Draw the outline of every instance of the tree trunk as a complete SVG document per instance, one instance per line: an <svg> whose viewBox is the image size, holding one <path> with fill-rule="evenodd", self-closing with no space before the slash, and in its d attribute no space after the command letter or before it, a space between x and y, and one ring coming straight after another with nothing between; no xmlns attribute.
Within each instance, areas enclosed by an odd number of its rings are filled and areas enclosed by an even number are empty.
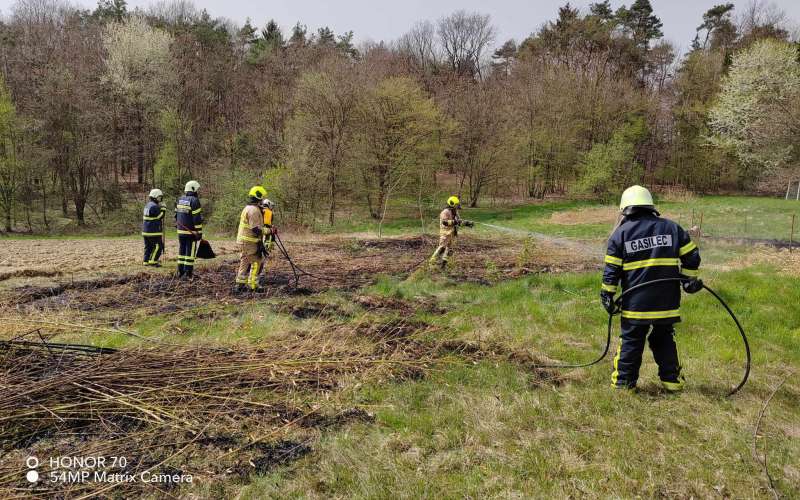
<svg viewBox="0 0 800 500"><path fill-rule="evenodd" d="M74 201L74 202L78 224L81 226L85 226L85 217L84 215L85 211L86 201L82 195L76 195Z"/></svg>
<svg viewBox="0 0 800 500"><path fill-rule="evenodd" d="M137 138L137 181L139 185L144 185L144 145L142 136L143 134L143 127L141 111L136 114L138 115Z"/></svg>
<svg viewBox="0 0 800 500"><path fill-rule="evenodd" d="M335 214L336 204L336 169L334 165L331 169L329 176L329 194L330 198L329 207L329 225L332 226L334 225Z"/></svg>
<svg viewBox="0 0 800 500"><path fill-rule="evenodd" d="M63 217L68 217L67 202L67 197L66 192L63 175L59 176L60 180L61 207Z"/></svg>

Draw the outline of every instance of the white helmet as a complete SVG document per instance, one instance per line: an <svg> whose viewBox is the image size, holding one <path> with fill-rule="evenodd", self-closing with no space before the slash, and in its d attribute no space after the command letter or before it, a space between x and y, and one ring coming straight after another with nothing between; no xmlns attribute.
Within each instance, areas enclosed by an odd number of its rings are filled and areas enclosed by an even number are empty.
<svg viewBox="0 0 800 500"><path fill-rule="evenodd" d="M191 180L186 183L184 191L187 192L194 192L196 193L200 188L200 183L194 180Z"/></svg>
<svg viewBox="0 0 800 500"><path fill-rule="evenodd" d="M152 189L149 193L149 198L155 199L159 199L163 198L163 192L159 189Z"/></svg>
<svg viewBox="0 0 800 500"><path fill-rule="evenodd" d="M264 200L261 200L260 204L262 208L267 208L271 210L273 210L275 205L272 201L266 198L262 199Z"/></svg>

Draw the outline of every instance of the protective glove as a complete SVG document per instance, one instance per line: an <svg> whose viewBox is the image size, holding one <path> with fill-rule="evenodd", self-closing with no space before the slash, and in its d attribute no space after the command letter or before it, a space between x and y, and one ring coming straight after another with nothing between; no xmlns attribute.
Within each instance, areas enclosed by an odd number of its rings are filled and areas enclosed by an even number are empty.
<svg viewBox="0 0 800 500"><path fill-rule="evenodd" d="M273 236L278 236L278 229L276 227L272 227L270 231Z"/></svg>
<svg viewBox="0 0 800 500"><path fill-rule="evenodd" d="M615 312L614 295L613 293L602 290L600 294L601 303L604 308L609 314L613 314Z"/></svg>
<svg viewBox="0 0 800 500"><path fill-rule="evenodd" d="M682 282L682 287L685 292L689 294L693 294L699 291L703 288L703 283L701 279L694 278L687 281Z"/></svg>
<svg viewBox="0 0 800 500"><path fill-rule="evenodd" d="M462 222L464 226L469 227L474 227L474 222L469 220L465 220Z"/></svg>

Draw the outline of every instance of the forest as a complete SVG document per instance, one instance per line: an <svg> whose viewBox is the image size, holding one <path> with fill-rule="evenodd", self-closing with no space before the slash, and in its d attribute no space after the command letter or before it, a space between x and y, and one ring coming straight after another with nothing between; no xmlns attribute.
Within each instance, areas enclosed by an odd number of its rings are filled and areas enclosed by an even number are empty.
<svg viewBox="0 0 800 500"><path fill-rule="evenodd" d="M121 220L134 232L146 191L155 186L174 198L188 179L200 180L207 208L221 229L234 226L248 185L263 181L284 220L301 225L334 225L345 209L380 221L392 205L413 212L441 204L441 191L460 193L465 206L480 207L492 200L531 200L560 195L609 201L626 185L637 182L705 193L739 192L781 195L790 182L800 180L800 55L797 34L782 10L766 2L715 5L697 20L697 34L685 54L663 38L662 23L649 0L638 0L614 10L608 0L579 9L567 4L523 40L500 40L490 15L460 10L440 19L419 21L397 40L356 43L353 31L339 34L324 26L313 30L300 22L285 31L274 20L236 24L182 0L156 3L145 9L129 9L124 0L102 0L90 11L59 0L17 0L0 25L0 228L8 232L53 232L56 218L69 218L77 226L108 227Z"/></svg>

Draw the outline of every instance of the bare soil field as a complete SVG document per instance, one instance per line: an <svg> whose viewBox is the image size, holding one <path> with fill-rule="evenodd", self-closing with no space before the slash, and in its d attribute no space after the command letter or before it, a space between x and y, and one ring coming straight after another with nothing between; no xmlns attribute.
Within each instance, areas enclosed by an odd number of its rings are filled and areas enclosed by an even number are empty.
<svg viewBox="0 0 800 500"><path fill-rule="evenodd" d="M376 280L380 274L407 276L415 272L428 272L427 259L438 240L432 236L374 239L331 238L301 242L287 242L287 251L300 270L296 281L293 267L275 250L270 257L267 276L268 286L263 293L234 294L233 288L237 260L230 255L197 270L195 280L191 282L177 280L170 269L143 271L138 267L129 267L110 276L94 279L61 279L45 286L30 284L8 288L0 294L0 310L10 319L0 336L7 337L20 333L15 321L24 329L26 320L53 315L118 326L128 324L145 315L173 313L210 303L223 305L278 296L311 295L331 289L353 291ZM460 237L446 275L455 281L487 284L529 273L575 271L596 269L600 266L594 257L571 252L560 252L545 245L530 246L522 241L509 239L497 240ZM117 257L99 253L95 257L98 267L112 270Z"/></svg>
<svg viewBox="0 0 800 500"><path fill-rule="evenodd" d="M62 278L75 279L130 271L141 267L143 244L140 239L103 239L21 239L3 240L0 246L0 283L11 280L11 283L2 283L11 286L20 283L31 284L31 278ZM214 246L218 254L229 254L235 251L235 244L231 242L224 242ZM177 241L167 240L167 258L173 258L177 253ZM36 280L41 283L53 280Z"/></svg>
<svg viewBox="0 0 800 500"><path fill-rule="evenodd" d="M358 290L382 274L406 276L428 269L426 260L438 239L424 236L377 240L336 238L286 245L291 257L302 270L298 286L288 261L273 254L269 274L269 287L262 293L233 294L232 287L236 263L231 257L198 270L198 278L191 282L175 280L169 270L123 273L97 279L71 280L48 286L20 286L4 292L0 312L7 319L0 338L15 338L0 357L0 369L6 381L0 389L0 415L17 415L0 432L9 465L32 453L42 456L71 455L124 454L130 461L124 473L180 474L185 468L194 471L195 479L205 484L246 484L251 473L262 474L309 454L325 430L374 419L369 412L340 401L344 392L356 384L421 378L447 360L506 360L530 375L531 384L558 384L570 377L536 367L544 362L527 351L515 351L498 344L451 339L426 322L406 320L418 310L444 313L435 299L408 300L367 295ZM211 303L227 304L298 295L307 297L279 302L273 308L301 319L321 319L320 326L284 332L260 346L179 346L152 340L137 347L99 352L64 351L54 355L46 344L36 344L37 337L57 339L61 327L120 327L145 315L170 314ZM457 255L445 276L457 282L489 283L528 273L590 269L598 267L594 259L517 241L462 238L458 242ZM139 485L62 484L43 486L42 496L171 495L170 487ZM348 312L315 299L314 295L332 289L341 291L374 316L365 321L341 322ZM24 479L14 474L13 466L0 466L0 495L5 496L28 488Z"/></svg>

